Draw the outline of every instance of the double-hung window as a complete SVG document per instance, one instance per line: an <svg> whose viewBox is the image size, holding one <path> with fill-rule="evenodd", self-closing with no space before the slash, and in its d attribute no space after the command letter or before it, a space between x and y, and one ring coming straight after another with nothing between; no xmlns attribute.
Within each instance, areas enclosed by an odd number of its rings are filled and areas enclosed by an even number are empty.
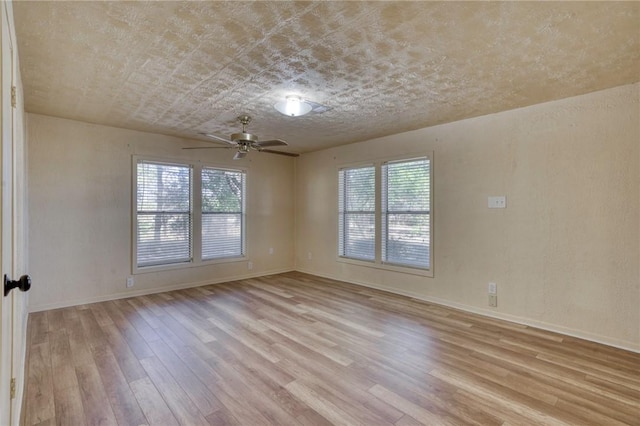
<svg viewBox="0 0 640 426"><path fill-rule="evenodd" d="M143 267L190 262L192 257L192 210L191 206L192 168L188 165L174 164L140 161L137 165L137 225L136 229L137 247L136 258L138 267Z"/></svg>
<svg viewBox="0 0 640 426"><path fill-rule="evenodd" d="M194 164L184 164L142 159L136 159L134 249L134 271L140 271L150 267L181 267L202 264L208 261L231 261L245 256L245 214L246 172L242 170L216 168Z"/></svg>
<svg viewBox="0 0 640 426"><path fill-rule="evenodd" d="M375 260L375 168L371 166L354 168L342 169L339 173L339 255L354 259Z"/></svg>
<svg viewBox="0 0 640 426"><path fill-rule="evenodd" d="M202 197L202 258L206 260L210 259L240 256L244 255L244 241L243 234L244 230L245 192L245 173L241 171L219 169L203 167L201 175Z"/></svg>
<svg viewBox="0 0 640 426"><path fill-rule="evenodd" d="M425 157L376 162L372 165L343 168L339 170L338 241L338 255L341 260L360 262L374 267L432 275L432 234L431 159L429 155Z"/></svg>
<svg viewBox="0 0 640 426"><path fill-rule="evenodd" d="M382 261L392 264L429 269L430 265L430 224L431 220L430 203L430 166L428 158L405 161L387 162L382 165L381 194L381 241Z"/></svg>

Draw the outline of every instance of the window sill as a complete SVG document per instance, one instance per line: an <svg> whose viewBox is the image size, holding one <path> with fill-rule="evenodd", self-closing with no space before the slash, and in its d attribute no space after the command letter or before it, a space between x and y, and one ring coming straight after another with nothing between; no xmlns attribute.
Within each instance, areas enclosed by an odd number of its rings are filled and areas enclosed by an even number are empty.
<svg viewBox="0 0 640 426"><path fill-rule="evenodd" d="M186 269L210 266L219 264L236 263L246 261L249 259L245 256L233 256L235 257L215 258L211 259L179 263L140 267L134 266L133 275L161 272L180 269Z"/></svg>
<svg viewBox="0 0 640 426"><path fill-rule="evenodd" d="M337 262L351 264L366 267L401 273L433 278L433 268L429 269L423 269L415 267L400 266L394 264L380 263L377 261L372 261L360 260L343 257L337 257Z"/></svg>

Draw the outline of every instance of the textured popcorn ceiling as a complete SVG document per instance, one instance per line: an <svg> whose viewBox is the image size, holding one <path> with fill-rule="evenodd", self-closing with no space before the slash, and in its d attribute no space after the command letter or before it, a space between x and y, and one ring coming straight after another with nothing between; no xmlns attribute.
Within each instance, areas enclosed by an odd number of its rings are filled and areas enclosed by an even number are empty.
<svg viewBox="0 0 640 426"><path fill-rule="evenodd" d="M200 131L226 135L239 129L233 119L242 112L255 117L248 130L264 139L281 138L290 142L289 152L305 152L595 91L640 80L640 2L515 2L511 3L383 2L14 2L15 21L27 111L132 129L195 138ZM283 117L271 106L288 94L296 94L331 107L332 111L295 118Z"/></svg>

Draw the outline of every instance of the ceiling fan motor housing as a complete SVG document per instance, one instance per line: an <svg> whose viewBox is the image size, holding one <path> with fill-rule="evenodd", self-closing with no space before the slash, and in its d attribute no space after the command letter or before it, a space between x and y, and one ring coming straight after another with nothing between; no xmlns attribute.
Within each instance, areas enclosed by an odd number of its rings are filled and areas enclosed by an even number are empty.
<svg viewBox="0 0 640 426"><path fill-rule="evenodd" d="M247 143L254 143L258 142L258 137L255 135L249 133L243 132L241 133L235 133L231 135L231 140L234 142L239 143L243 142Z"/></svg>

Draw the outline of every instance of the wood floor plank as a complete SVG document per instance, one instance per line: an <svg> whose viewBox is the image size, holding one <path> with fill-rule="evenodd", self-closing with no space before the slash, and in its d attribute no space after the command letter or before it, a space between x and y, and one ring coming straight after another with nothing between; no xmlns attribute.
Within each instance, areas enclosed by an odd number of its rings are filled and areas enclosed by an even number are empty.
<svg viewBox="0 0 640 426"><path fill-rule="evenodd" d="M66 387L63 392L56 392L54 396L55 404L55 411L56 415L55 420L55 424L62 425L80 425L87 424L87 421L85 417L81 394L78 386Z"/></svg>
<svg viewBox="0 0 640 426"><path fill-rule="evenodd" d="M335 425L356 425L361 424L359 420L351 416L329 401L322 397L309 386L306 385L298 380L295 381L290 383L286 387L291 393L331 423Z"/></svg>
<svg viewBox="0 0 640 426"><path fill-rule="evenodd" d="M55 309L53 310L47 311L48 329L49 333L50 332L58 331L64 329L66 328L64 314L65 309Z"/></svg>
<svg viewBox="0 0 640 426"><path fill-rule="evenodd" d="M215 351L214 358L208 360L209 363L213 363L218 375L222 378L215 386L225 391L220 398L227 409L241 422L251 424L291 424L295 421L294 417L298 415L300 410L297 403L285 389L275 384L263 381L249 368L233 357L228 357L228 352L223 349ZM249 411L246 406L252 407L256 405L261 407L259 411L253 409ZM239 406L238 401L242 402Z"/></svg>
<svg viewBox="0 0 640 426"><path fill-rule="evenodd" d="M30 314L28 325L27 372L23 417L25 425L45 424L196 425L330 425L403 426L452 424L482 426L515 425L575 425L640 426L640 354L401 296L298 272L274 275Z"/></svg>
<svg viewBox="0 0 640 426"><path fill-rule="evenodd" d="M415 404L392 392L377 383L368 391L383 401L386 401L400 411L407 414L414 419L425 425L439 424L446 425L455 425L456 423L451 420L431 412Z"/></svg>
<svg viewBox="0 0 640 426"><path fill-rule="evenodd" d="M258 354L266 360L272 363L278 362L279 358L275 355L269 346L259 339L253 336L251 332L241 327L242 326L232 325L216 317L209 317L208 320L222 331L228 335L231 336Z"/></svg>
<svg viewBox="0 0 640 426"><path fill-rule="evenodd" d="M70 387L78 387L78 383L75 369L69 361L72 356L68 335L66 329L62 328L51 332L49 338L50 346L52 377L54 377L53 383L54 389L56 393L61 393L66 389Z"/></svg>
<svg viewBox="0 0 640 426"><path fill-rule="evenodd" d="M149 377L164 399L176 418L181 424L188 425L208 425L207 421L194 403L185 392L185 390L180 386L157 358L152 357L141 360L143 366L147 372Z"/></svg>
<svg viewBox="0 0 640 426"><path fill-rule="evenodd" d="M455 419L455 423L462 424L472 424L480 426L501 425L503 421L490 413L465 405L457 403L453 397L457 391L456 387L428 375L416 377L403 374L398 374L382 365L377 364L376 375L369 373L377 383L384 383L385 388L417 406L444 417ZM414 418L403 420L408 423Z"/></svg>
<svg viewBox="0 0 640 426"><path fill-rule="evenodd" d="M31 344L35 344L46 343L48 340L49 325L48 318L48 312L37 312L30 315L30 324L29 324L32 329Z"/></svg>
<svg viewBox="0 0 640 426"><path fill-rule="evenodd" d="M146 342L155 341L159 339L155 331L139 314L134 307L129 304L126 300L118 300L107 303L107 310L111 318L113 319L121 334L127 342L133 353L140 359L153 356L153 353Z"/></svg>
<svg viewBox="0 0 640 426"><path fill-rule="evenodd" d="M209 344L209 346L215 353L220 355L226 359L236 361L242 365L254 375L258 379L274 387L282 387L296 379L290 372L276 364L273 365L268 368L264 368L264 359L258 354L253 351L249 350L240 342L230 337L219 340L219 344Z"/></svg>
<svg viewBox="0 0 640 426"><path fill-rule="evenodd" d="M93 361L88 340L83 329L77 310L73 309L65 316L65 321L70 347L71 357L74 367L92 363Z"/></svg>
<svg viewBox="0 0 640 426"><path fill-rule="evenodd" d="M385 402L379 400L362 388L367 388L373 385L365 379L349 374L350 370L345 368L340 371L333 370L331 365L323 365L322 361L316 361L312 354L306 353L308 360L296 353L296 351L283 345L277 344L278 348L284 356L280 364L295 376L304 381L307 385L314 386L316 393L331 395L328 400L364 424L391 424L400 418L403 414Z"/></svg>
<svg viewBox="0 0 640 426"><path fill-rule="evenodd" d="M146 374L137 356L136 356L126 340L122 336L116 326L112 324L107 324L101 328L104 333L104 337L109 346L110 350L109 352L114 354L115 358L119 367L127 381L133 381L145 377Z"/></svg>
<svg viewBox="0 0 640 426"><path fill-rule="evenodd" d="M331 360L343 366L347 366L352 364L353 360L345 356L338 351L334 350L330 347L316 341L308 336L301 335L293 331L289 331L276 325L272 322L267 320L261 320L259 321L268 328L285 337Z"/></svg>
<svg viewBox="0 0 640 426"><path fill-rule="evenodd" d="M52 379L52 370L49 345L48 342L31 344L29 353L30 359L26 384L27 388L27 396L24 404L29 407L26 416L26 425L33 425L51 419L55 419L54 391ZM33 340L38 341L43 341L40 334Z"/></svg>
<svg viewBox="0 0 640 426"><path fill-rule="evenodd" d="M526 401L526 397L510 397L504 398L506 391L497 390L491 385L478 380L474 378L465 377L451 370L433 370L430 374L459 388L468 392L481 395L490 400L495 404L503 406L510 411L515 412L539 424L554 424L566 426L576 424L574 419L566 421L561 418L555 417L560 413L551 405L547 405L546 409L540 409L540 405L532 403L533 401ZM555 416L549 414L549 411L555 412Z"/></svg>
<svg viewBox="0 0 640 426"><path fill-rule="evenodd" d="M180 424L154 385L148 377L134 381L130 383L130 387L150 426L176 426Z"/></svg>
<svg viewBox="0 0 640 426"><path fill-rule="evenodd" d="M117 421L110 404L97 368L94 364L85 364L76 367L82 403L87 424L92 425L117 425Z"/></svg>
<svg viewBox="0 0 640 426"><path fill-rule="evenodd" d="M157 359L161 361L173 377L198 408L200 412L206 417L221 408L221 404L217 399L206 387L200 380L176 354L170 347L160 342L152 342L151 347L155 354Z"/></svg>
<svg viewBox="0 0 640 426"><path fill-rule="evenodd" d="M158 330L164 344L175 352L178 357L190 368L192 372L200 378L205 384L210 382L215 383L222 379L217 374L210 366L207 361L213 356L209 347L199 344L197 348L190 345L185 345L183 341L178 338L171 330L166 328Z"/></svg>
<svg viewBox="0 0 640 426"><path fill-rule="evenodd" d="M146 423L146 419L135 399L123 372L110 347L105 346L93 350L93 357L102 382L105 393L107 396L118 423L121 424L140 425ZM107 326L112 325L106 322Z"/></svg>
<svg viewBox="0 0 640 426"><path fill-rule="evenodd" d="M221 409L213 413L206 417L207 421L213 426L243 426L229 411L225 409Z"/></svg>
<svg viewBox="0 0 640 426"><path fill-rule="evenodd" d="M100 303L97 303L89 305L90 310L91 310L96 321L99 326L103 326L113 324L113 320L108 314L105 308L105 304Z"/></svg>

